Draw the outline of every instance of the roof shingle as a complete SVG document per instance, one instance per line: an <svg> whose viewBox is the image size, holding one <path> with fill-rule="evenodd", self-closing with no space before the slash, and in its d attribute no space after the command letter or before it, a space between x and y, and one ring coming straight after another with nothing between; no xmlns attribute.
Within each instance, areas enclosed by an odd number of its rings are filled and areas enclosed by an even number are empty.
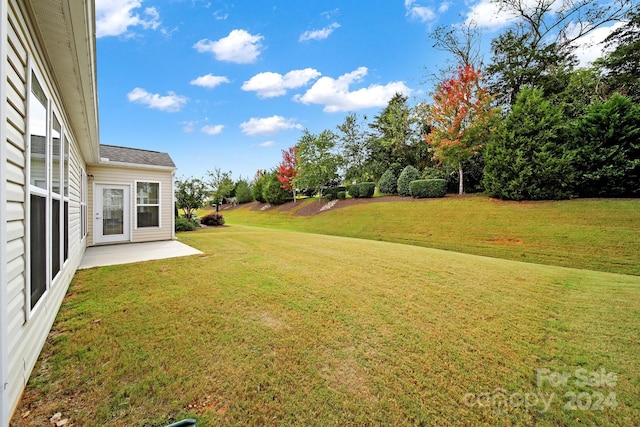
<svg viewBox="0 0 640 427"><path fill-rule="evenodd" d="M106 158L112 162L116 162L154 166L171 167L175 168L175 164L167 153L140 149L100 144L100 158Z"/></svg>

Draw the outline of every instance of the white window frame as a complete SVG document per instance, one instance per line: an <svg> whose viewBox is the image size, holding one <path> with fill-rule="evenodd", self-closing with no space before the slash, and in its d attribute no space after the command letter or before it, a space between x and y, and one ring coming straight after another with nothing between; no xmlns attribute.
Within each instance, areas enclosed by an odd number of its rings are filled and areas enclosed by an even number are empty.
<svg viewBox="0 0 640 427"><path fill-rule="evenodd" d="M25 239L26 247L26 269L25 274L28 287L25 297L25 316L27 321L44 303L50 290L60 279L69 258L65 259L65 232L69 232L69 217L65 222L64 207L69 201L68 193L64 196L65 172L67 176L67 183L70 184L69 178L70 160L66 171L64 166L65 142L69 147L69 157L71 144L61 115L53 100L51 93L47 85L48 80L44 78L34 65L33 60L29 57L28 94L27 102L26 133L27 144L26 151L28 158L26 165L25 172L28 179L28 195L26 199L25 219L26 227ZM45 106L46 110L45 163L45 175L46 189L31 184L31 152L32 148L30 119L33 111L31 96L34 77L38 82L46 99ZM45 222L44 226L45 234L45 288L43 293L38 297L38 301L32 307L31 294L32 287L31 278L32 249L31 236L32 231L31 222L31 195L45 198ZM54 116L60 126L59 160L57 165L60 182L57 194L53 188L53 136ZM55 275L52 271L53 263L53 234L52 219L54 200L59 200L59 214L58 240L59 268Z"/></svg>
<svg viewBox="0 0 640 427"><path fill-rule="evenodd" d="M135 223L134 228L135 230L142 229L140 230L151 229L162 229L162 211L161 207L162 203L162 184L160 181L146 180L135 180L134 185L134 201L135 199L134 208ZM158 184L158 204L138 204L138 183ZM158 206L158 225L156 226L138 227L138 207L155 207Z"/></svg>
<svg viewBox="0 0 640 427"><path fill-rule="evenodd" d="M80 228L80 239L81 243L88 235L88 175L84 167L81 169L80 192L80 198L79 202L80 206Z"/></svg>

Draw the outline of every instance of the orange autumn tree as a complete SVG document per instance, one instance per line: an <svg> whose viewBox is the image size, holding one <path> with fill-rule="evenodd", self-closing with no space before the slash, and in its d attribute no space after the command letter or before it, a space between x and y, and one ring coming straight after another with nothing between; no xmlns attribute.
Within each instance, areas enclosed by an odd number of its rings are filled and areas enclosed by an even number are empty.
<svg viewBox="0 0 640 427"><path fill-rule="evenodd" d="M287 150L282 150L283 160L278 166L277 178L281 183L282 188L293 192L293 200L295 203L296 197L296 193L293 184L293 180L297 174L297 166L296 147L292 146Z"/></svg>
<svg viewBox="0 0 640 427"><path fill-rule="evenodd" d="M464 188L463 179L463 164L479 153L482 148L487 137L492 116L498 112L490 107L492 97L483 85L480 70L476 69L471 65L459 66L453 76L444 80L438 85L433 97L433 104L428 107L427 112L429 121L431 125L431 132L424 137L434 152L434 156L439 162L448 164L459 171L459 194L463 193Z"/></svg>

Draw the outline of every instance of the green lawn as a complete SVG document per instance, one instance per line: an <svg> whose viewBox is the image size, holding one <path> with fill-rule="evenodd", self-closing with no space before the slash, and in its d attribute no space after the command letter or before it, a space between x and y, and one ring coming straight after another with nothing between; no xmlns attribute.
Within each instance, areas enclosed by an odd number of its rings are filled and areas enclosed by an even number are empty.
<svg viewBox="0 0 640 427"><path fill-rule="evenodd" d="M78 271L13 421L15 426L43 426L56 411L75 425L164 425L184 417L197 417L199 426L221 425L640 425L640 340L640 277L519 262L392 243L240 226L231 221L228 227L181 234L181 240L203 251L205 255ZM600 387L579 384L581 374L601 371L617 375L617 382ZM538 369L549 369L548 374L569 372L566 385L537 384ZM485 235L528 239L525 226L513 234L496 226ZM336 210L325 217L328 225L347 213ZM551 400L548 411L533 398ZM471 236L472 247L482 240L478 231ZM522 204L512 208L516 212L538 206ZM577 410L563 407L575 400ZM512 402L499 405L501 395Z"/></svg>
<svg viewBox="0 0 640 427"><path fill-rule="evenodd" d="M607 200L585 199L566 201L524 202L505 202L481 196L449 196L443 199L397 202L378 202L330 210L314 216L298 216L296 211L310 201L300 203L298 208L283 213L276 207L266 211L252 211L247 206L232 211L223 211L227 224L239 224L395 242L528 262L640 275L640 200Z"/></svg>

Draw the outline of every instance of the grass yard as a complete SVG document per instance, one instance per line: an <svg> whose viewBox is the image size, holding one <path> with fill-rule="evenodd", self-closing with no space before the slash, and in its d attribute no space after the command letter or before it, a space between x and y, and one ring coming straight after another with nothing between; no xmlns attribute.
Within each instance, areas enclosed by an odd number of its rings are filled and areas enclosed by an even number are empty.
<svg viewBox="0 0 640 427"><path fill-rule="evenodd" d="M408 198L406 202L375 202L331 210L312 216L300 216L295 213L313 200L299 203L297 208L283 212L276 207L266 211L253 211L246 207L223 212L228 224L239 224L395 242L487 256L538 263L628 274L640 275L640 200L582 199L567 201L521 202L506 202L478 195L465 197L449 196L443 199L413 200Z"/></svg>
<svg viewBox="0 0 640 427"><path fill-rule="evenodd" d="M199 426L233 425L640 425L640 303L640 277L557 267L463 254L409 245L240 226L232 226L179 235L183 241L203 251L205 255L78 271L13 420L15 426L44 426L56 411L74 425L161 426L185 417L197 417ZM471 232L470 247L479 247L486 236L522 239L527 255L532 253L528 240L545 228L546 218L516 231L498 230L501 219L485 232ZM616 374L616 382L581 384L581 376L594 372ZM338 210L317 217L333 225L349 213ZM551 211L559 218L552 226L571 220L564 208ZM583 232L585 241L599 227L591 220ZM453 224L437 235L451 234L462 244ZM461 220L454 206L438 211ZM254 215L240 210L227 218ZM546 369L543 380L538 385L537 370ZM567 372L566 383L557 382L558 374ZM512 209L532 210L538 205L523 205ZM380 216L390 215L380 203ZM462 221L458 221L463 231L471 228ZM617 232L615 223L605 235Z"/></svg>

